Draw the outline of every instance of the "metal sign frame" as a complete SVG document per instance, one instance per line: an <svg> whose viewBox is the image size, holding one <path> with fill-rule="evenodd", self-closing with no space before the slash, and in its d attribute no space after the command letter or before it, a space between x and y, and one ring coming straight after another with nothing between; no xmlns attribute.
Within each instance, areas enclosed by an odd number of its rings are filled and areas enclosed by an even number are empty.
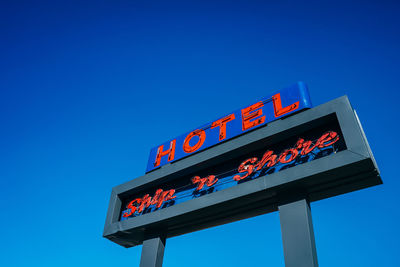
<svg viewBox="0 0 400 267"><path fill-rule="evenodd" d="M314 240L309 203L318 200L376 185L382 183L377 166L359 121L346 95L329 102L286 118L272 122L265 126L184 159L180 160L123 184L113 188L107 214L103 236L116 243L125 247L130 247L143 244L142 261L141 266L159 266L161 257L161 263L166 238L279 210L280 214L286 266L317 266ZM294 136L298 133L317 127L329 120L338 121L347 149L306 163L271 174L216 192L169 207L123 221L119 220L121 212L121 199L128 196L155 186L216 165L254 150L262 144L278 142ZM299 230L304 238L299 239L299 233L293 233ZM293 220L298 226L293 228Z"/></svg>

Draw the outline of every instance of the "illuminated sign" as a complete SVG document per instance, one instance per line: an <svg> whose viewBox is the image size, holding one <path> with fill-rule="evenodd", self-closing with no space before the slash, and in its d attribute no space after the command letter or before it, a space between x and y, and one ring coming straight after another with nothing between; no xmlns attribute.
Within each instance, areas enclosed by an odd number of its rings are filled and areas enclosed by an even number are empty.
<svg viewBox="0 0 400 267"><path fill-rule="evenodd" d="M107 214L103 236L125 248L144 244L144 250L152 248L154 257L147 257L147 252L142 254L143 266L161 266L147 264L150 260L159 259L158 253L163 247L163 239L271 212L277 211L301 200L308 203L361 189L382 183L377 166L357 116L346 97L342 97L316 107L310 108L310 103L306 87L301 82L290 88L282 90L261 101L252 104L195 130L155 147L151 151L146 174L113 188ZM283 233L283 241L288 240L285 229ZM282 225L292 221L289 216ZM299 240L296 234L291 240ZM308 263L301 266L315 266ZM311 240L308 236L301 240ZM299 246L293 246L295 252ZM297 254L293 259L298 260ZM307 221L308 215L303 217Z"/></svg>
<svg viewBox="0 0 400 267"><path fill-rule="evenodd" d="M290 87L284 89L241 109L231 113L201 127L155 147L151 149L146 171L149 172L164 165L186 157L210 147L265 125L273 121L311 107L311 102L307 88L304 83L300 82Z"/></svg>
<svg viewBox="0 0 400 267"><path fill-rule="evenodd" d="M237 184L255 179L266 174L270 174L291 167L343 150L345 146L343 142L337 143L340 139L340 135L336 131L340 129L335 125L329 125L333 127L337 130L335 131L330 130L325 132L316 139L312 140L307 140L304 136L314 138L316 132L303 134L290 148L286 148L281 153L276 153L269 149L263 152L262 156L258 156L257 153L242 161L235 169L231 169L231 165L227 165L227 168L220 168L217 173L210 174L203 177L197 175L185 178L187 183L176 188L165 190L159 188L155 190L153 197L149 194L145 194L141 197L135 197L122 207L121 220L155 211L159 209L169 207L176 204L214 192L237 185ZM284 147L281 143L280 145L274 147ZM171 182L168 186L171 187Z"/></svg>

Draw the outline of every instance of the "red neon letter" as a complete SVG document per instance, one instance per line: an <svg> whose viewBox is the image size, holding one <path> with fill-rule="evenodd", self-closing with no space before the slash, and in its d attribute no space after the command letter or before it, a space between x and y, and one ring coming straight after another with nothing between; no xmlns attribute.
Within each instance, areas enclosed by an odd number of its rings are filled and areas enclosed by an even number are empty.
<svg viewBox="0 0 400 267"><path fill-rule="evenodd" d="M183 148L184 152L189 153L195 152L197 150L202 146L205 140L206 136L204 130L199 129L190 133L185 139L183 144ZM198 141L194 146L190 146L189 141L195 136L199 136L199 140Z"/></svg>
<svg viewBox="0 0 400 267"><path fill-rule="evenodd" d="M152 198L148 195L150 194L146 194L146 196L145 194L141 200L141 203L137 211L140 213L145 209L143 208L148 208L151 204L151 202Z"/></svg>
<svg viewBox="0 0 400 267"><path fill-rule="evenodd" d="M164 146L162 145L158 148L156 158L154 165L154 167L156 167L160 165L161 158L166 155L168 155L168 161L170 161L174 159L175 152L175 148L176 140L172 140L170 144L170 148L168 150L164 151L163 150Z"/></svg>
<svg viewBox="0 0 400 267"><path fill-rule="evenodd" d="M280 155L279 160L282 163L288 163L295 159L298 155L299 153L297 149L291 148L293 149L288 149L286 150ZM290 155L290 156L287 160L287 156Z"/></svg>
<svg viewBox="0 0 400 267"><path fill-rule="evenodd" d="M151 201L151 205L153 205L157 204L163 191L162 189L157 189L154 196L153 197Z"/></svg>
<svg viewBox="0 0 400 267"><path fill-rule="evenodd" d="M302 148L301 153L300 153L302 156L307 154L309 153L317 147L317 144L315 144L313 145L312 141L304 141L303 139L299 139L299 142L298 140L297 145L299 149Z"/></svg>
<svg viewBox="0 0 400 267"><path fill-rule="evenodd" d="M157 201L157 203L156 208L160 208L164 202L173 199L177 197L175 196L173 196L175 192L175 189L170 189L172 190L169 190L162 192Z"/></svg>
<svg viewBox="0 0 400 267"><path fill-rule="evenodd" d="M138 205L139 204L141 203L141 199L140 198L136 198L138 199L135 199L128 204L127 207L130 210L122 215L124 216L122 217L128 217L132 215L136 210L137 208L138 207L133 204L135 203L136 201Z"/></svg>
<svg viewBox="0 0 400 267"><path fill-rule="evenodd" d="M212 129L219 126L220 127L219 136L219 141L220 141L226 138L226 123L235 119L235 118L234 114L230 114L230 115L224 118L218 120L212 123L211 128Z"/></svg>
<svg viewBox="0 0 400 267"><path fill-rule="evenodd" d="M244 176L236 175L232 178L236 181L242 180L243 179L247 177L251 174L253 173L255 165L254 167L252 164L247 164L250 163L248 162L253 163L257 161L257 159L256 157L245 160L241 163L238 169L239 174L240 173L247 172Z"/></svg>
<svg viewBox="0 0 400 267"><path fill-rule="evenodd" d="M299 106L299 101L295 102L295 103L288 106L284 108L282 106L280 94L279 92L272 97L273 100L274 112L275 117L278 117L290 112L297 109Z"/></svg>
<svg viewBox="0 0 400 267"><path fill-rule="evenodd" d="M305 140L301 138L300 137L296 143L295 148L300 149L302 149L303 145Z"/></svg>
<svg viewBox="0 0 400 267"><path fill-rule="evenodd" d="M196 190L201 190L204 186L205 184L209 187L215 184L218 180L219 179L214 176L216 175L210 175L204 178L201 178L198 176L193 177L192 179L192 183L194 184L198 183Z"/></svg>
<svg viewBox="0 0 400 267"><path fill-rule="evenodd" d="M318 139L317 144L318 148L321 148L329 146L333 144L339 140L339 137L337 133L333 131L330 131L324 134Z"/></svg>
<svg viewBox="0 0 400 267"><path fill-rule="evenodd" d="M267 165L265 166L270 167L274 166L277 162L277 156L273 154L273 151L266 151L261 160L254 166L257 167L257 171L261 169L267 164Z"/></svg>
<svg viewBox="0 0 400 267"><path fill-rule="evenodd" d="M261 101L248 107L241 110L242 114L242 130L244 131L249 129L260 124L264 123L265 119L265 115L257 119L254 118L258 117L262 115L262 109L259 109L259 108L263 107L263 101L262 103ZM252 121L249 121L253 119L256 119ZM258 109L257 111L254 110Z"/></svg>

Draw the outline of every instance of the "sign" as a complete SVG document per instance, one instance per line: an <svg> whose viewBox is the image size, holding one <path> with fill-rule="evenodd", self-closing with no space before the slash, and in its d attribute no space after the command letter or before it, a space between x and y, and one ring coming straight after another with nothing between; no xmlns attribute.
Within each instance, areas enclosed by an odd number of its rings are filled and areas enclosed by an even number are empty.
<svg viewBox="0 0 400 267"><path fill-rule="evenodd" d="M340 136L338 125L329 125L330 129L336 129L326 131L327 127L307 133L303 133L294 143L292 140L282 142L278 145L274 145L274 149L263 149L248 156L233 168L231 164L225 166L221 168L215 173L211 173L203 177L196 175L186 178L185 184L173 187L171 183L164 185L164 189L160 188L150 190L151 194L147 193L142 196L133 197L133 199L122 205L122 211L120 220L124 220L174 205L237 185L238 184L249 181L292 167L341 151L346 147ZM165 187L171 188L165 191ZM284 150L280 151L283 146Z"/></svg>
<svg viewBox="0 0 400 267"><path fill-rule="evenodd" d="M149 172L164 165L186 157L210 147L265 125L273 121L311 107L311 103L307 87L304 83L299 82L288 88L284 89L241 109L237 110L214 121L166 142L151 149L146 171Z"/></svg>
<svg viewBox="0 0 400 267"><path fill-rule="evenodd" d="M304 86L298 84L290 89L279 91L279 102L276 93L272 95L270 102L258 102L221 118L203 127L156 147L150 155L148 173L121 185L114 187L112 191L103 236L124 247L131 247L147 242L145 248L154 248L154 256L163 246L161 239L175 236L275 211L279 209L283 212L291 209L290 203L302 203L316 201L383 183L379 171L358 118L346 97L339 98L319 106L308 109L310 102ZM285 248L285 240L298 240L297 235L291 235L285 230L292 238L283 238ZM283 225L288 226L292 220L290 215ZM308 215L301 217L308 223ZM276 113L282 109L288 112ZM158 162L156 149L160 154ZM282 120L276 120L283 116L287 116ZM309 241L311 237L304 237Z"/></svg>

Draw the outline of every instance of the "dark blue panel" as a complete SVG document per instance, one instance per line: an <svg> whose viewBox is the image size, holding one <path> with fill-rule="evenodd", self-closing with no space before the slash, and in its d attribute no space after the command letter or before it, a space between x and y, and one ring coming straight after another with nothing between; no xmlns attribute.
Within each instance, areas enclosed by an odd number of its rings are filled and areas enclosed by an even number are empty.
<svg viewBox="0 0 400 267"><path fill-rule="evenodd" d="M219 118L215 121L226 117L233 113L236 118L226 123L226 136L223 140L219 140L220 127L211 128L212 122L206 124L193 130L204 129L205 137L204 143L195 151L191 153L186 153L183 149L184 140L192 131L186 133L174 139L172 139L151 149L146 171L147 173L164 165L186 157L210 147L238 136L267 124L273 121L290 115L296 112L312 107L310 98L306 84L299 82L292 86L279 91L254 103L254 104L262 102L263 106L253 111L262 110L262 115L249 121L254 121L261 117L265 116L265 120L261 123L247 130L243 130L242 121L242 110L248 107L247 106ZM163 146L163 152L169 149L173 140L176 140L174 158L168 162L168 155L162 156L159 164L155 165L157 153L160 146ZM279 94L281 101L281 107L284 108L296 103L298 103L294 109L282 115L278 114L274 111L278 105L276 98ZM194 146L200 138L196 136L189 141L190 146Z"/></svg>

